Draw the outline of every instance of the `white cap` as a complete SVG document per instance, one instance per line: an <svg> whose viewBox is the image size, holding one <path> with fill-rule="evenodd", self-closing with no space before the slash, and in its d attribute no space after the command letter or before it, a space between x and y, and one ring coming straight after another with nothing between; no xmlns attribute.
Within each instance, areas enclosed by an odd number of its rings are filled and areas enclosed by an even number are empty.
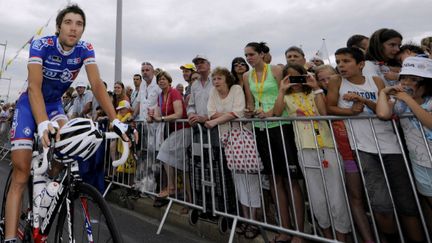
<svg viewBox="0 0 432 243"><path fill-rule="evenodd" d="M84 81L77 81L75 87L75 88L80 87L85 87L86 89L87 85Z"/></svg>
<svg viewBox="0 0 432 243"><path fill-rule="evenodd" d="M421 57L409 57L404 60L400 74L401 75L412 75L427 78L432 78L432 59Z"/></svg>

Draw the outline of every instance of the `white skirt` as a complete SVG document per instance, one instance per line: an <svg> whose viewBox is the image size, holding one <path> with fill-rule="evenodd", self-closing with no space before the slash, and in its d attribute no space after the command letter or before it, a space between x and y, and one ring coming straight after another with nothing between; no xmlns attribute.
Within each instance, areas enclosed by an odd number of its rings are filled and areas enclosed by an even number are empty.
<svg viewBox="0 0 432 243"><path fill-rule="evenodd" d="M236 189L238 200L243 205L248 207L259 208L261 207L260 192L260 182L258 174L249 174L237 173L233 173L233 177Z"/></svg>
<svg viewBox="0 0 432 243"><path fill-rule="evenodd" d="M185 128L176 131L170 134L168 138L164 140L160 147L159 152L157 156L157 159L168 165L169 165L178 169L188 171L188 163L187 165L188 157L186 153L187 149L191 144L191 128Z"/></svg>

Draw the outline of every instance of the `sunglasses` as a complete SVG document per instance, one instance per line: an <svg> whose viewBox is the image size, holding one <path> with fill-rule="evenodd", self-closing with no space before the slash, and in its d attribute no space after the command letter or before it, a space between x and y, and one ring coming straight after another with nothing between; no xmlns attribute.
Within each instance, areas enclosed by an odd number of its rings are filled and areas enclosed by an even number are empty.
<svg viewBox="0 0 432 243"><path fill-rule="evenodd" d="M241 66L246 67L246 63L240 62L241 63L236 63L235 62L234 67L240 67Z"/></svg>

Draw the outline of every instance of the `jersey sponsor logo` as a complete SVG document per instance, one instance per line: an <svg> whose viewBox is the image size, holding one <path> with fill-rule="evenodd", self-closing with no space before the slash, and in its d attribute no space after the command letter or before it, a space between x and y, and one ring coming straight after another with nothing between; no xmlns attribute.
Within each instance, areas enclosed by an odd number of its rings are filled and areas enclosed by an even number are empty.
<svg viewBox="0 0 432 243"><path fill-rule="evenodd" d="M58 70L54 69L44 68L43 70L43 74L45 78L53 80L59 80L63 83L72 82L76 77L78 75L79 69L75 70L72 71L68 69Z"/></svg>
<svg viewBox="0 0 432 243"><path fill-rule="evenodd" d="M72 72L67 69L63 70L63 71L60 76L60 81L64 83L68 82L72 82L73 75Z"/></svg>
<svg viewBox="0 0 432 243"><path fill-rule="evenodd" d="M93 47L91 43L86 43L86 45L85 45L87 49L91 51L92 49L93 51Z"/></svg>
<svg viewBox="0 0 432 243"><path fill-rule="evenodd" d="M77 57L79 58L68 59L67 62L67 64L72 65L76 65L81 63L81 58Z"/></svg>
<svg viewBox="0 0 432 243"><path fill-rule="evenodd" d="M62 58L58 56L54 55L50 55L48 58L48 60L55 62L60 63L62 62Z"/></svg>
<svg viewBox="0 0 432 243"><path fill-rule="evenodd" d="M45 39L39 39L34 41L32 47L32 48L40 51L43 47L52 46L54 46L54 42L52 38L47 38Z"/></svg>
<svg viewBox="0 0 432 243"><path fill-rule="evenodd" d="M31 134L31 129L29 127L25 127L23 130L23 132L26 136L30 136Z"/></svg>
<svg viewBox="0 0 432 243"><path fill-rule="evenodd" d="M47 38L46 40L46 44L50 46L54 46L54 42L52 38Z"/></svg>

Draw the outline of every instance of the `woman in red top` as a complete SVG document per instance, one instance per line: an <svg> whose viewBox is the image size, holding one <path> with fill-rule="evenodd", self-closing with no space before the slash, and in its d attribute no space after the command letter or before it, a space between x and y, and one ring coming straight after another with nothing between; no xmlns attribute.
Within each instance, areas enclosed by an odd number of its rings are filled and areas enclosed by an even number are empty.
<svg viewBox="0 0 432 243"><path fill-rule="evenodd" d="M163 197L174 196L176 191L176 186L175 169L187 171L188 167L186 163L187 159L186 149L191 143L191 133L188 122L173 122L177 119L187 119L186 107L181 94L175 89L171 87L172 79L170 75L165 71L161 71L156 77L157 84L158 84L162 91L159 97L158 104L158 111L149 110L148 117L149 122L155 121L160 122L169 122L168 137L161 145L157 158L164 163L164 168L168 178L167 187L160 192L158 196ZM186 185L188 193L189 191L188 185Z"/></svg>

